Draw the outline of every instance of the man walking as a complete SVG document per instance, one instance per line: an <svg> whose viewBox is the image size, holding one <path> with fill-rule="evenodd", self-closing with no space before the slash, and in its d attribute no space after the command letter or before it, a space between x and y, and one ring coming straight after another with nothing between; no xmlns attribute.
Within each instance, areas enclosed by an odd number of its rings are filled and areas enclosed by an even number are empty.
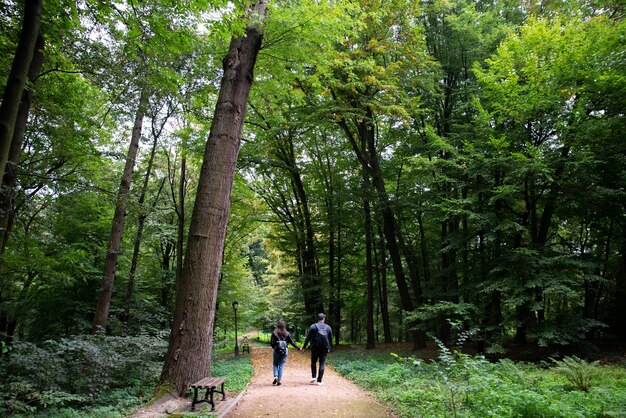
<svg viewBox="0 0 626 418"><path fill-rule="evenodd" d="M312 377L310 383L312 384L323 385L323 377L325 366L326 357L332 346L332 329L329 325L325 324L325 314L320 312L317 316L318 322L310 326L302 350L306 349L307 345L311 343L311 369ZM319 360L319 370L317 370L317 363Z"/></svg>

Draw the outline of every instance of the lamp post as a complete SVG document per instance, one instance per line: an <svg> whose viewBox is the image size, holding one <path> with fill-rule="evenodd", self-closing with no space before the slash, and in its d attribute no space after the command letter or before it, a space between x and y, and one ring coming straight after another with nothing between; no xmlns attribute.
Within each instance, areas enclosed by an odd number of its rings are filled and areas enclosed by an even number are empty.
<svg viewBox="0 0 626 418"><path fill-rule="evenodd" d="M232 304L234 311L235 331L235 347L234 352L235 356L238 356L239 354L238 338L237 333L237 314L238 302L234 301Z"/></svg>

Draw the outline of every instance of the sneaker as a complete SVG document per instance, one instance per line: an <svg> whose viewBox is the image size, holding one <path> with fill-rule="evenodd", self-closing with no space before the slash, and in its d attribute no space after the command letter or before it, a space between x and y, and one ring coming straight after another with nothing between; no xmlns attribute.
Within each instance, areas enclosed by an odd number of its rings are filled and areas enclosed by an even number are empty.
<svg viewBox="0 0 626 418"><path fill-rule="evenodd" d="M316 384L316 378L312 378L310 381L310 384Z"/></svg>
<svg viewBox="0 0 626 418"><path fill-rule="evenodd" d="M324 383L320 381L318 381L317 384L319 386L324 385Z"/></svg>
<svg viewBox="0 0 626 418"><path fill-rule="evenodd" d="M281 384L280 380L277 380L276 386L280 386Z"/></svg>
<svg viewBox="0 0 626 418"><path fill-rule="evenodd" d="M273 382L271 383L274 385L276 385L278 382L277 378L274 378Z"/></svg>

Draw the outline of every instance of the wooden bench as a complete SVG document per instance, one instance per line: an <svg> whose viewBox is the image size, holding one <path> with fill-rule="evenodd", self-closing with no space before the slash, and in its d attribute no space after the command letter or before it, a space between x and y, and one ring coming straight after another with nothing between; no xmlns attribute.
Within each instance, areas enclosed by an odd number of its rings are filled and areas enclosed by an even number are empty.
<svg viewBox="0 0 626 418"><path fill-rule="evenodd" d="M192 402L191 411L195 411L195 406L200 403L206 402L211 404L211 411L215 411L214 393L218 393L222 394L222 401L226 399L224 388L224 383L227 378L219 377L207 377L191 385L194 390L194 397ZM206 393L204 399L198 400L198 389L206 389ZM221 388L218 391L218 385Z"/></svg>

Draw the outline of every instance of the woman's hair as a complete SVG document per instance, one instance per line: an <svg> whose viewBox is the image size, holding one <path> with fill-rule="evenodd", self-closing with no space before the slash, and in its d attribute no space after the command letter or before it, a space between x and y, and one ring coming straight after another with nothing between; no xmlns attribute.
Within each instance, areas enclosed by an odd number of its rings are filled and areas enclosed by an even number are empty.
<svg viewBox="0 0 626 418"><path fill-rule="evenodd" d="M278 321L277 326L274 331L275 336L285 339L288 333L286 329L286 325L285 321L281 319L281 320Z"/></svg>

